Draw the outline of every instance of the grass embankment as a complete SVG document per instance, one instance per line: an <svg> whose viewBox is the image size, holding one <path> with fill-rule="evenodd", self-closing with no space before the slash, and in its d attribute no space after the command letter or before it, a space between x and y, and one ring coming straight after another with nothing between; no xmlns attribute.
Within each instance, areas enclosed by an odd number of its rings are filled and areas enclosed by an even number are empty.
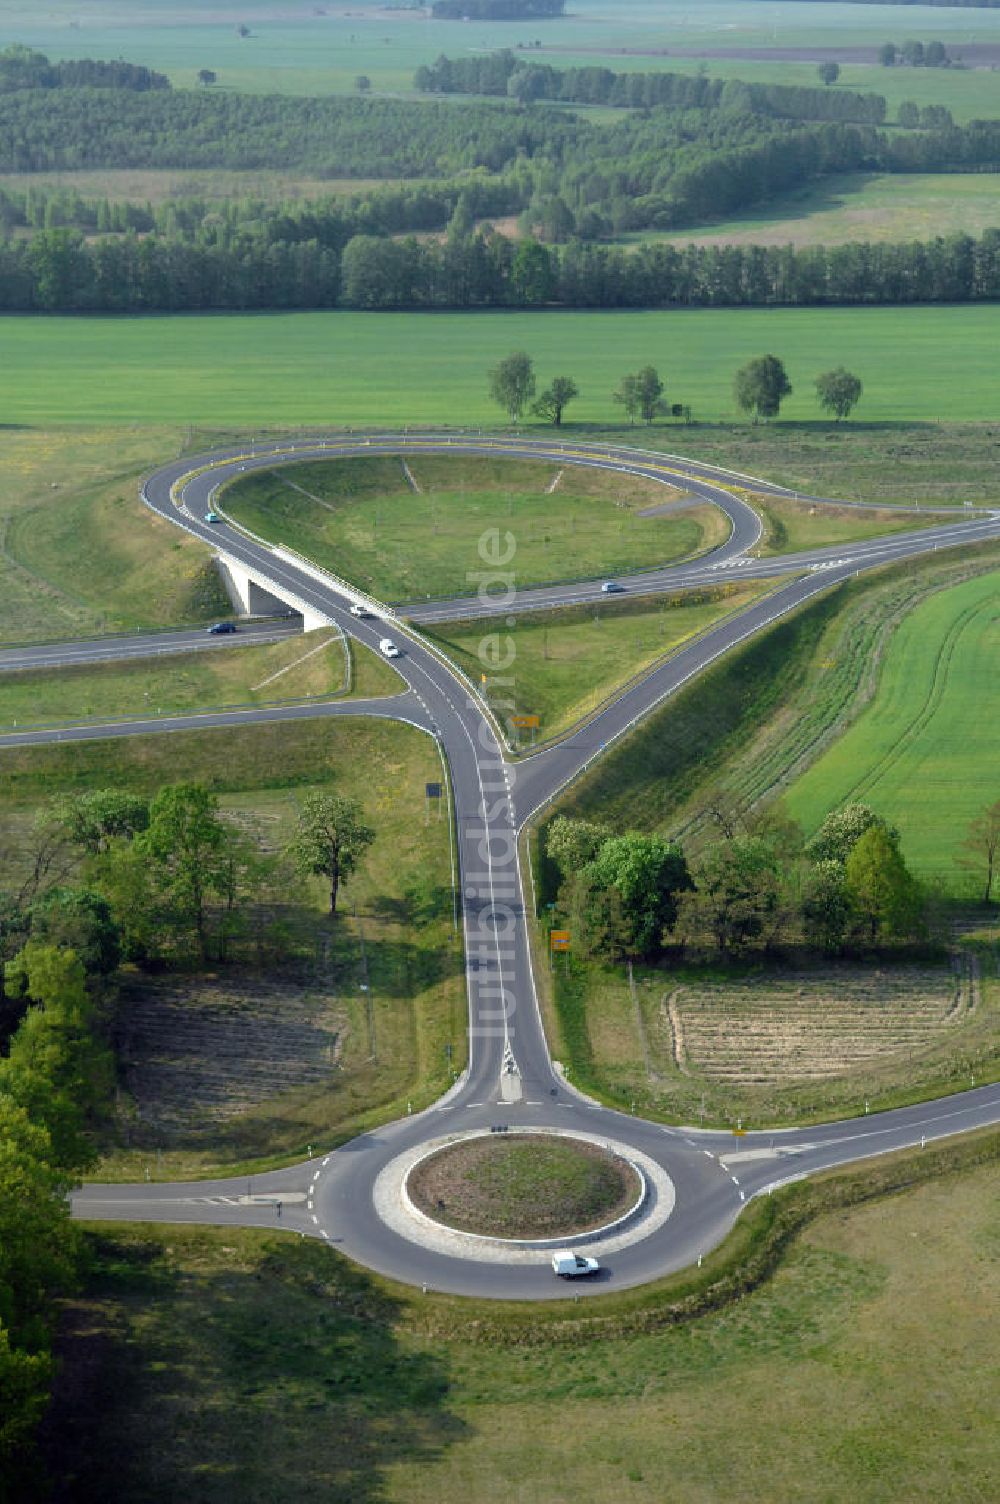
<svg viewBox="0 0 1000 1504"><path fill-rule="evenodd" d="M845 545L886 535L954 521L953 517L926 518L915 512L903 514L895 510L873 508L860 510L785 500L750 492L746 497L765 522L762 542L753 552L760 556L781 555L829 545Z"/></svg>
<svg viewBox="0 0 1000 1504"><path fill-rule="evenodd" d="M0 324L5 355L2 401L6 422L129 423L198 424L209 411L218 425L328 425L332 412L343 425L448 424L501 426L503 416L488 397L486 373L514 349L531 353L543 383L559 372L575 376L582 392L567 413L567 437L581 424L618 424L621 414L611 399L623 375L650 357L662 365L669 400L689 404L699 422L736 419L732 375L745 361L769 349L783 358L795 391L782 409L783 420L814 423L820 416L812 384L817 373L843 363L866 383L859 415L866 422L991 421L995 416L995 351L1000 337L1000 305L965 306L595 311L410 313L313 312L249 315L119 318L5 317ZM654 434L677 433L669 444L681 448L684 430L656 426ZM619 427L640 444L653 437L643 428Z"/></svg>
<svg viewBox="0 0 1000 1504"><path fill-rule="evenodd" d="M879 570L840 586L718 663L672 699L567 792L560 806L566 813L631 828L697 836L708 792L721 786L732 796L749 804L788 784L863 707L874 691L879 662L895 626L926 596L997 569L1000 550L994 543L964 555L948 551Z"/></svg>
<svg viewBox="0 0 1000 1504"><path fill-rule="evenodd" d="M33 724L174 714L235 705L254 706L341 695L348 691L363 696L399 693L404 684L394 670L364 646L353 643L347 648L336 629L324 628L265 646L237 646L128 661L40 671L10 673L0 677L0 727L26 727Z"/></svg>
<svg viewBox="0 0 1000 1504"><path fill-rule="evenodd" d="M732 612L742 609L772 586L749 583L669 596L657 602L612 598L599 604L517 616L508 634L516 658L504 677L515 681L491 692L503 714L539 714L542 738L554 738L594 712L630 679L654 666L689 640ZM465 671L477 680L484 671L479 645L496 633L496 618L438 624L428 635L433 637Z"/></svg>
<svg viewBox="0 0 1000 1504"><path fill-rule="evenodd" d="M177 454L182 441L181 430L123 427L83 430L3 431L0 442L0 642L24 642L127 629L204 621L229 612L229 604L203 545L150 513L137 499L140 474Z"/></svg>
<svg viewBox="0 0 1000 1504"><path fill-rule="evenodd" d="M446 1147L416 1166L407 1179L407 1190L412 1200L425 1214L449 1226L475 1234L512 1239L547 1239L589 1231L608 1223L635 1207L640 1191L639 1177L629 1164L599 1145L542 1135L516 1134L469 1139Z"/></svg>
<svg viewBox="0 0 1000 1504"><path fill-rule="evenodd" d="M67 1307L56 1402L46 1427L46 1454L57 1480L73 1474L78 1497L142 1501L196 1494L206 1502L283 1496L291 1472L302 1499L449 1503L500 1489L530 1504L743 1498L748 1477L767 1474L769 1494L787 1500L826 1497L876 1503L891 1497L951 1500L987 1499L1000 1459L995 1425L995 1333L985 1316L1000 1300L996 1184L996 1134L894 1158L786 1190L750 1205L731 1237L697 1270L594 1304L514 1307L422 1296L362 1273L323 1247L232 1229L120 1227L93 1232L94 1271L84 1296Z"/></svg>
<svg viewBox="0 0 1000 1504"><path fill-rule="evenodd" d="M899 828L909 864L922 878L952 886L962 879L956 859L970 822L1000 796L1000 771L996 766L996 728L1000 715L997 663L1000 646L1000 574L994 572L931 596L903 618L885 652L874 697L864 712L785 793L787 810L811 832L829 809L852 799L870 803Z"/></svg>
<svg viewBox="0 0 1000 1504"><path fill-rule="evenodd" d="M667 516L641 517L642 508L667 503L678 493L653 481L595 470L518 460L407 455L405 471L400 458L345 459L296 465L243 478L227 488L222 502L228 514L262 536L288 544L382 599L396 602L475 593L481 575L495 569L498 555L520 587L653 566L692 555L725 540L728 521L712 506L698 506Z"/></svg>
<svg viewBox="0 0 1000 1504"><path fill-rule="evenodd" d="M465 1048L465 994L461 957L453 935L449 832L446 817L425 819L424 782L442 777L438 755L431 740L407 726L347 720L286 726L270 725L6 751L1 755L0 822L10 884L16 884L31 852L34 813L44 800L63 793L111 786L150 793L179 778L203 780L217 792L223 809L261 829L266 847L276 851L289 835L299 799L312 788L329 788L360 801L378 836L362 868L343 893L340 916L332 925L324 913L328 897L319 881L295 883L255 913L243 963L204 974L125 975L121 1013L124 1083L138 1111L124 1107L98 1176L140 1181L146 1169L173 1179L302 1153L309 1142L318 1147L433 1099L451 1082L450 1065L461 1070ZM287 959L274 960L279 937Z"/></svg>
<svg viewBox="0 0 1000 1504"><path fill-rule="evenodd" d="M853 419L843 423L697 424L669 430L655 430L644 436L650 447L731 468L809 494L840 500L914 508L1000 502L997 461L1000 450L1000 430L984 423L870 423ZM600 429L599 435L621 443L621 433Z"/></svg>

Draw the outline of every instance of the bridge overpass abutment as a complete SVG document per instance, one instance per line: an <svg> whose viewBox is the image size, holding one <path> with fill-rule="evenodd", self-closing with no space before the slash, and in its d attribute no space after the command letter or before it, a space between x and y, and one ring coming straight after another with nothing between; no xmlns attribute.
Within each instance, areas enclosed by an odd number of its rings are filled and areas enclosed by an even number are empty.
<svg viewBox="0 0 1000 1504"><path fill-rule="evenodd" d="M332 618L291 591L278 593L281 588L230 556L222 553L216 555L215 563L224 587L235 609L241 614L251 616L270 615L290 608L302 614L305 632L331 624Z"/></svg>

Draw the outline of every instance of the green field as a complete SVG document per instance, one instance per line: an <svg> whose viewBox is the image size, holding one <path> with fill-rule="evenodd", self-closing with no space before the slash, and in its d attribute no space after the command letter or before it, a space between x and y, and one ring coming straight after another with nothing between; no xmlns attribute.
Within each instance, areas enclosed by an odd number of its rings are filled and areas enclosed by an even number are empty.
<svg viewBox="0 0 1000 1504"><path fill-rule="evenodd" d="M504 716L511 713L509 701L513 698L515 713L540 715L542 739L556 737L593 712L631 677L642 672L734 610L743 609L769 586L749 585L702 592L701 600L690 595L670 597L661 602L612 600L599 606L570 608L547 613L519 615L508 639L516 655L509 673L514 685L496 689L492 695ZM495 620L436 624L431 634L466 672L477 679L484 669L478 652L485 636L495 632ZM532 735L525 731L525 746Z"/></svg>
<svg viewBox="0 0 1000 1504"><path fill-rule="evenodd" d="M851 799L867 801L900 829L907 860L922 877L954 884L962 878L954 862L969 822L1000 795L1000 778L995 759L995 717L1000 718L1000 694L995 673L1000 643L1000 575L993 573L930 597L902 620L885 654L875 698L861 716L786 793L787 808L809 831L815 828L829 810Z"/></svg>
<svg viewBox="0 0 1000 1504"><path fill-rule="evenodd" d="M202 1504L286 1499L291 1476L297 1499L335 1504L450 1504L500 1493L523 1504L693 1504L758 1497L761 1476L769 1498L798 1504L848 1499L874 1504L900 1499L958 1504L989 1500L1000 1459L993 1404L995 1335L989 1315L1000 1296L995 1164L821 1216L792 1244L772 1278L742 1298L692 1322L655 1322L655 1296L643 1291L632 1305L654 1319L629 1336L629 1297L604 1300L609 1329L589 1329L569 1303L543 1313L429 1298L387 1286L320 1247L235 1229L116 1227L93 1232L94 1270L83 1296L68 1305L46 1458L58 1482L72 1476L78 1497L143 1503L194 1496Z"/></svg>
<svg viewBox="0 0 1000 1504"><path fill-rule="evenodd" d="M573 423L622 423L611 396L623 375L649 361L659 366L670 401L689 403L698 421L735 417L732 376L745 359L770 350L784 359L795 393L783 408L784 419L819 420L812 382L817 373L842 363L862 377L866 389L858 414L865 422L993 419L995 415L995 351L1000 333L1000 305L901 308L393 314L348 312L145 318L4 318L0 323L5 356L0 392L6 422L31 425L132 423L197 424L209 413L215 423L247 426L442 424L499 424L503 417L487 395L487 371L513 350L528 350L544 383L557 374L574 375L583 394L567 413ZM672 432L671 443L683 448L683 430L656 425L654 433ZM640 426L632 432L637 443L653 437Z"/></svg>
<svg viewBox="0 0 1000 1504"><path fill-rule="evenodd" d="M920 599L997 569L1000 552L995 544L973 552L945 551L850 580L715 664L667 702L572 787L560 802L561 812L621 827L681 836L690 849L712 828L705 812L710 793L721 790L739 805L751 806L781 790L835 738L872 692L874 675L898 624ZM957 827L956 843L965 832Z"/></svg>
<svg viewBox="0 0 1000 1504"><path fill-rule="evenodd" d="M396 602L474 593L498 546L488 544L492 530L514 538L508 566L519 587L641 568L688 556L725 541L729 523L711 506L693 508L673 516L641 517L638 510L671 499L671 489L596 470L506 459L455 458L416 455L406 457L406 472L399 458L341 460L301 464L245 478L227 488L222 501L227 514L259 534L292 547L381 599Z"/></svg>
<svg viewBox="0 0 1000 1504"><path fill-rule="evenodd" d="M924 241L951 234L977 235L1000 224L1000 203L992 174L916 174L890 175L857 173L835 175L769 201L766 212L690 228L679 233L623 237L628 240L655 240L706 245L790 244L800 247L860 242L885 242Z"/></svg>

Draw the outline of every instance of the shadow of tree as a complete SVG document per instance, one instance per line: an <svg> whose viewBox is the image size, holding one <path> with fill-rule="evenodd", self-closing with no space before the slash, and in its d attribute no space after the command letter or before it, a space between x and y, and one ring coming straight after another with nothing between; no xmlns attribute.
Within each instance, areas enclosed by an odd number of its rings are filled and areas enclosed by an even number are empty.
<svg viewBox="0 0 1000 1504"><path fill-rule="evenodd" d="M232 1231L123 1229L91 1236L95 1264L84 1297L67 1308L60 1340L61 1369L42 1439L55 1504L156 1504L182 1500L187 1504L243 1504L290 1499L337 1504L371 1504L384 1497L386 1467L431 1461L466 1429L447 1409L447 1372L436 1355L402 1344L399 1333L401 1305L335 1253L319 1245Z"/></svg>

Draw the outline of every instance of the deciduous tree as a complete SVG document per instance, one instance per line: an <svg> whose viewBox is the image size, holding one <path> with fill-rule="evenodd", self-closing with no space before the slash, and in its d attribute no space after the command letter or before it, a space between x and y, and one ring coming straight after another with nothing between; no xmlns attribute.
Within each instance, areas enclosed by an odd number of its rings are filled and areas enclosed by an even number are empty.
<svg viewBox="0 0 1000 1504"><path fill-rule="evenodd" d="M535 393L536 383L531 357L524 352L514 352L499 363L489 374L489 396L506 411L511 422L518 422L528 403Z"/></svg>
<svg viewBox="0 0 1000 1504"><path fill-rule="evenodd" d="M571 377L560 376L554 378L551 384L539 397L532 409L535 414L556 426L561 426L563 412L567 404L579 394L576 384Z"/></svg>
<svg viewBox="0 0 1000 1504"><path fill-rule="evenodd" d="M586 877L598 889L614 889L619 896L626 954L634 958L655 956L662 947L663 931L674 923L677 910L677 895L691 887L691 880L681 847L657 837L633 833L612 837L602 843L593 862L585 870Z"/></svg>
<svg viewBox="0 0 1000 1504"><path fill-rule="evenodd" d="M734 392L737 403L744 412L753 414L755 423L761 418L768 419L778 415L782 401L791 394L792 388L782 361L771 353L750 360L737 372L734 382Z"/></svg>
<svg viewBox="0 0 1000 1504"><path fill-rule="evenodd" d="M117 789L102 789L68 797L57 802L54 808L55 817L62 823L70 839L87 853L93 855L107 849L111 841L120 838L129 840L149 826L149 799Z"/></svg>
<svg viewBox="0 0 1000 1504"><path fill-rule="evenodd" d="M1000 845L1000 800L986 809L970 823L958 860L961 865L978 873L984 882L983 903L990 903Z"/></svg>
<svg viewBox="0 0 1000 1504"><path fill-rule="evenodd" d="M224 860L230 832L219 816L217 799L200 783L181 783L162 788L150 804L148 829L136 837L135 845L139 852L154 864L156 885L166 901L168 915L180 929L193 928L202 960L208 958L206 907L210 893L218 892L224 869Z"/></svg>
<svg viewBox="0 0 1000 1504"><path fill-rule="evenodd" d="M920 926L922 903L919 887L907 868L896 839L883 824L874 824L862 835L848 855L844 868L846 893L857 917L859 928L872 940L910 938L917 934Z"/></svg>
<svg viewBox="0 0 1000 1504"><path fill-rule="evenodd" d="M335 794L315 793L305 799L299 812L296 832L287 851L301 873L325 877L329 883L331 916L335 914L340 885L355 872L367 849L375 839L375 831L364 823L360 804Z"/></svg>
<svg viewBox="0 0 1000 1504"><path fill-rule="evenodd" d="M814 862L833 861L844 864L859 839L873 826L879 825L886 829L891 838L898 839L898 833L883 821L870 806L859 802L851 802L829 814L813 837L806 844L806 853Z"/></svg>
<svg viewBox="0 0 1000 1504"><path fill-rule="evenodd" d="M640 414L647 425L652 423L654 418L666 410L666 405L663 399L664 386L655 367L647 364L636 375Z"/></svg>
<svg viewBox="0 0 1000 1504"><path fill-rule="evenodd" d="M847 417L860 399L863 389L861 379L841 366L818 376L815 381L815 385L820 405L824 410L834 413L838 421Z"/></svg>
<svg viewBox="0 0 1000 1504"><path fill-rule="evenodd" d="M641 399L637 374L632 373L624 375L619 386L613 396L613 400L624 407L630 423L634 423L636 415L640 408Z"/></svg>
<svg viewBox="0 0 1000 1504"><path fill-rule="evenodd" d="M610 827L596 822L573 819L561 815L554 818L546 830L545 845L546 853L556 864L563 879L567 879L593 861L602 844L613 835Z"/></svg>

